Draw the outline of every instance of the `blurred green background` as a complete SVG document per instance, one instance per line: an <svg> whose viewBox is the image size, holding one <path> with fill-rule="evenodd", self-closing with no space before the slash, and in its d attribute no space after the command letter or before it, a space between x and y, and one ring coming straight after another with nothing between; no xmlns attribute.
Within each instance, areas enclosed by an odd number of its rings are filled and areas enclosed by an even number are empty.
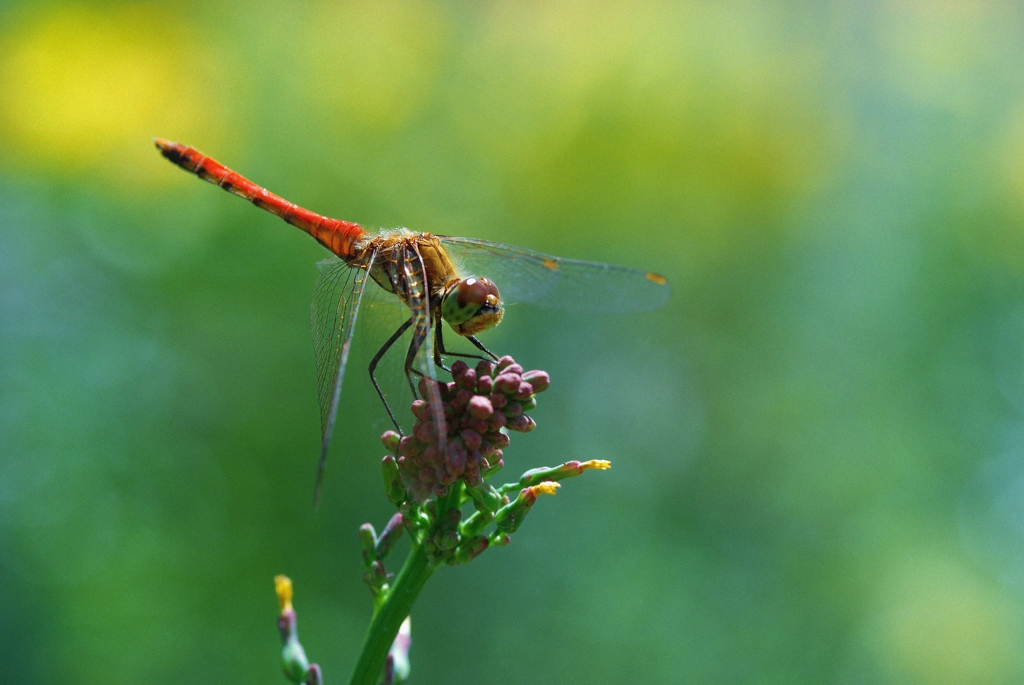
<svg viewBox="0 0 1024 685"><path fill-rule="evenodd" d="M364 379L365 349L353 361L320 511L311 509L319 426L307 309L322 250L308 236L167 164L151 146L152 135L192 144L296 203L359 223L493 239L567 256L664 272L675 287L669 306L652 314L594 318L517 306L484 342L555 379L536 412L538 431L516 439L506 458L510 474L568 459L611 458L611 472L585 474L539 505L511 545L435 575L414 611L414 683L1018 683L1024 678L1024 5L1003 0L441 3L418 0L299 3L256 0L225 3L0 2L0 682L10 683L281 682L273 574L293 576L302 640L331 683L346 682L370 614L355 530L390 516L379 476L381 417Z"/></svg>

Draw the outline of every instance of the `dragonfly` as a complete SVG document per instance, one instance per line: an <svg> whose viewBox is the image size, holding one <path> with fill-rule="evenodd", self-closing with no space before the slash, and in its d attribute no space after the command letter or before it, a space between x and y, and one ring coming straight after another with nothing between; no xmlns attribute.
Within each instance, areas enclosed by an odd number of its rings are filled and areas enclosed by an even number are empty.
<svg viewBox="0 0 1024 685"><path fill-rule="evenodd" d="M190 146L158 138L153 140L162 155L172 163L275 215L310 235L335 256L321 263L311 308L311 317L321 422L321 445L315 492L318 501L327 454L339 407L343 380L361 304L371 288L378 288L406 306L408 314L372 357L368 369L372 383L399 435L404 433L375 374L379 363L405 333L412 331L403 362L404 373L414 398L425 395L438 436L445 437L445 422L436 388L436 368L447 369L443 358L453 356L498 359L476 336L502 322L506 305L527 302L558 309L610 313L653 310L666 303L672 291L665 277L649 271L557 257L522 248L473 238L437 235L400 228L370 232L357 223L326 217L281 198ZM477 348L481 355L449 352L444 345L443 324Z"/></svg>

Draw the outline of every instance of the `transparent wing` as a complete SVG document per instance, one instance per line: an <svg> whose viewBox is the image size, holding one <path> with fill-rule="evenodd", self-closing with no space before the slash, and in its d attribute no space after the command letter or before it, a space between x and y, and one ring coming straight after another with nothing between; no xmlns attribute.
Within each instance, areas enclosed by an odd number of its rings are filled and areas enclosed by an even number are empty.
<svg viewBox="0 0 1024 685"><path fill-rule="evenodd" d="M495 282L506 304L528 302L551 308L595 312L616 313L653 310L663 305L671 295L671 288L664 277L651 272L606 264L561 258L525 249L478 239L446 236L440 239L464 275L486 276Z"/></svg>
<svg viewBox="0 0 1024 685"><path fill-rule="evenodd" d="M322 446L317 475L316 496L318 501L328 448L339 404L344 374L360 304L365 290L369 272L373 259L372 254L364 268L351 266L339 259L333 258L318 263L320 274L315 285L311 310L311 320L314 351L317 369L318 395L321 413Z"/></svg>

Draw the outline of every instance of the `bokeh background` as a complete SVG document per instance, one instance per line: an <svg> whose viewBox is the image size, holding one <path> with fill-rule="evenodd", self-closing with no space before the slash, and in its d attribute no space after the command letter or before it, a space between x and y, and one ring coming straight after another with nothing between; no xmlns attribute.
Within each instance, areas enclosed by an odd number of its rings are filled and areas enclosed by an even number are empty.
<svg viewBox="0 0 1024 685"><path fill-rule="evenodd" d="M297 203L359 223L494 239L562 255L661 271L673 282L674 298L659 312L606 318L515 307L484 342L555 378L535 414L540 427L508 450L508 472L579 458L611 458L615 468L572 481L536 508L511 545L435 575L413 613L415 683L1018 683L1024 678L1024 5L1008 1L916 0L436 3L426 0L300 3L255 0L222 3L0 2L0 679L3 683L281 683L273 574L295 578L302 641L332 683L346 682L370 614L355 530L390 516L379 477L381 417L364 377L366 347L356 352L319 512L311 507L319 425L307 309L322 249L302 233L169 165L151 146L153 135L190 143Z"/></svg>

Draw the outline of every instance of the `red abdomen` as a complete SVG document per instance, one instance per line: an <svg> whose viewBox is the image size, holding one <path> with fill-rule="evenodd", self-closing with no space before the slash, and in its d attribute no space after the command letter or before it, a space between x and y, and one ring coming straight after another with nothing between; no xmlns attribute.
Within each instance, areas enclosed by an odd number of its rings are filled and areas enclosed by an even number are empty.
<svg viewBox="0 0 1024 685"><path fill-rule="evenodd" d="M194 148L161 139L153 139L163 156L180 167L232 193L248 200L257 206L278 216L309 234L337 256L347 261L355 256L355 244L366 236L365 230L358 224L323 216L294 204L272 193L203 154Z"/></svg>

